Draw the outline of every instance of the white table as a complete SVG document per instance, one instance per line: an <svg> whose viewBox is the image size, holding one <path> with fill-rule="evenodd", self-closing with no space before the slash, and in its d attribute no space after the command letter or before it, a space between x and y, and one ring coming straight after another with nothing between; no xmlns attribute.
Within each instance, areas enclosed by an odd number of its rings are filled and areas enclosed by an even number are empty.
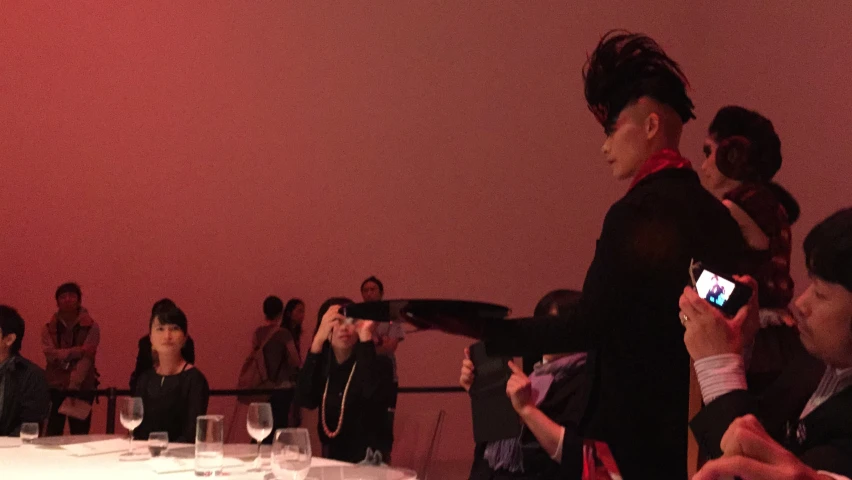
<svg viewBox="0 0 852 480"><path fill-rule="evenodd" d="M132 461L119 461L120 452L84 457L73 457L62 445L117 438L113 436L92 435L55 437L38 439L35 445L19 445L17 439L0 438L0 471L3 479L48 480L177 480L200 479L191 472L170 473L159 475L153 471L150 460ZM414 480L402 470L357 467L346 463L314 457L308 478L320 480L346 480L353 479L376 480ZM225 456L242 459L245 466L225 469L224 476L234 480L275 480L268 468L269 449L265 445L262 450L267 459L265 472L248 472L257 451L257 445L241 444L225 444ZM170 444L168 455L193 457L195 447L190 444ZM144 455L146 448L144 441L135 441L134 451Z"/></svg>

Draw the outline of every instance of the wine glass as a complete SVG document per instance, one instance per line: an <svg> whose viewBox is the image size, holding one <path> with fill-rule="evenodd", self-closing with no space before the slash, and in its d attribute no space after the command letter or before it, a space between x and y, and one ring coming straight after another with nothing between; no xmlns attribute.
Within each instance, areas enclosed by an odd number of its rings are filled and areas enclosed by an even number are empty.
<svg viewBox="0 0 852 480"><path fill-rule="evenodd" d="M273 426L273 415L270 403L251 403L249 407L246 422L247 429L249 434L258 444L257 456L254 462L253 471L259 471L261 467L261 454L260 450L262 441L272 432Z"/></svg>
<svg viewBox="0 0 852 480"><path fill-rule="evenodd" d="M129 459L133 457L133 430L142 423L144 413L142 397L131 397L126 399L121 403L120 414L120 423L129 431L130 439L128 452L120 456L124 459Z"/></svg>
<svg viewBox="0 0 852 480"><path fill-rule="evenodd" d="M168 437L168 432L153 432L149 434L148 445L148 449L152 458L160 456L168 447L169 438Z"/></svg>
<svg viewBox="0 0 852 480"><path fill-rule="evenodd" d="M305 480L310 469L311 463L311 448L309 436L307 429L301 428L293 429L280 429L276 431L272 447L271 460L272 472L277 480Z"/></svg>

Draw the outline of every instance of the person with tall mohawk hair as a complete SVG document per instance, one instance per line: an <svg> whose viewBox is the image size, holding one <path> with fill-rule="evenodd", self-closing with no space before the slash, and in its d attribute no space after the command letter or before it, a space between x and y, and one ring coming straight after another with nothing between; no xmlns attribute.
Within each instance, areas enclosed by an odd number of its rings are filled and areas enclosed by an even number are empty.
<svg viewBox="0 0 852 480"><path fill-rule="evenodd" d="M604 130L605 138L601 151L615 179L631 181L626 194L607 211L592 263L587 272L579 307L568 316L485 324L483 334L489 355L517 356L537 352L555 353L588 351L594 354L592 394L579 427L563 426L520 409L522 421L544 445L553 445L553 460L561 463L564 478L580 478L583 465L583 441L587 438L607 443L624 479L684 479L687 475L687 430L689 387L689 358L683 343L684 330L678 316L678 298L688 281L692 258L726 275L738 271L746 247L739 228L725 207L702 187L689 161L678 152L683 124L694 118L692 102L687 93L688 83L678 64L652 39L642 34L616 30L606 33L586 62L583 74L587 104Z"/></svg>

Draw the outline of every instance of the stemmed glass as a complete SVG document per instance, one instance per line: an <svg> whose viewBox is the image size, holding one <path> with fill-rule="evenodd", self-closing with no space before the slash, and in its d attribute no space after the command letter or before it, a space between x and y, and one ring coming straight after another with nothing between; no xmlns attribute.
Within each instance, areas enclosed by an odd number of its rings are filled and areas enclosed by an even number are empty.
<svg viewBox="0 0 852 480"><path fill-rule="evenodd" d="M246 421L247 430L249 434L258 444L257 456L253 466L252 471L260 471L262 463L260 450L262 442L272 431L273 427L273 415L270 403L250 403Z"/></svg>
<svg viewBox="0 0 852 480"><path fill-rule="evenodd" d="M272 472L277 480L305 480L310 469L312 456L309 435L307 430L302 428L294 429L280 429L276 431L272 447L271 460Z"/></svg>
<svg viewBox="0 0 852 480"><path fill-rule="evenodd" d="M120 423L129 431L130 437L128 452L120 456L121 459L128 460L133 458L133 430L139 426L142 422L144 413L143 402L142 398L138 397L131 397L124 400L121 405L120 412Z"/></svg>

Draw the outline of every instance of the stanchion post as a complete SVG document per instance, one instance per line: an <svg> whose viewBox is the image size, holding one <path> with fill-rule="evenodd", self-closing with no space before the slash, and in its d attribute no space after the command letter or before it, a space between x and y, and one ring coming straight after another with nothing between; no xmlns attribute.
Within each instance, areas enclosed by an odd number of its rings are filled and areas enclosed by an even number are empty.
<svg viewBox="0 0 852 480"><path fill-rule="evenodd" d="M106 433L111 435L115 433L115 422L117 399L116 389L113 387L107 388L107 410L106 429Z"/></svg>

